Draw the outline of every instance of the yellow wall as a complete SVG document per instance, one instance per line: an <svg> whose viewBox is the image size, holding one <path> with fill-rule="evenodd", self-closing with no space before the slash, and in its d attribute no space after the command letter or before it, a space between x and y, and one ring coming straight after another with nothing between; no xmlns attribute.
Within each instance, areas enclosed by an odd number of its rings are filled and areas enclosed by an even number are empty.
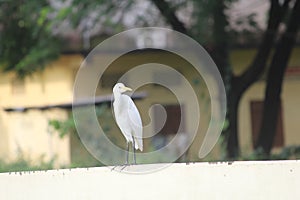
<svg viewBox="0 0 300 200"><path fill-rule="evenodd" d="M80 65L82 58L80 55L74 55L70 56L62 56L61 58L47 66L45 70L41 72L38 72L31 76L25 78L24 93L20 94L12 94L12 82L16 77L12 74L1 74L0 90L1 90L0 98L1 106L6 107L33 106L41 106L51 104L61 103L68 102L72 99L73 85L74 79L74 74Z"/></svg>
<svg viewBox="0 0 300 200"><path fill-rule="evenodd" d="M0 150L0 157L6 161L13 160L22 155L26 158L34 161L38 161L55 159L57 165L61 165L70 163L70 151L69 136L64 137L63 139L59 138L58 133L56 133L47 126L50 119L67 119L68 115L66 110L58 109L51 109L45 110L33 109L22 112L7 112L1 109L0 116L1 141ZM13 109L31 107L53 105L59 103L68 103L72 102L73 86L75 71L79 68L82 58L80 55L65 55L49 65L44 71L36 73L29 77L25 78L22 92L18 93L14 93L12 82L17 78L12 73L8 74L0 74L0 105L2 109L13 108Z"/></svg>
<svg viewBox="0 0 300 200"><path fill-rule="evenodd" d="M300 79L299 75L285 75L281 97L282 104L283 126L284 142L284 146L295 145L300 145L299 124L300 108L299 104L300 100L300 96L297 92L300 87ZM241 147L242 153L245 155L249 155L252 150L252 132L251 121L250 102L254 100L264 100L265 84L265 80L260 80L251 86L242 97L239 108L239 139ZM242 64L242 60L248 61L250 57L254 55L254 51L250 50L248 55L246 50L241 51L233 53L232 62L237 70L240 65L244 67L247 66ZM300 59L299 55L300 51L300 48L295 48L289 61L288 67L300 67ZM274 149L275 152L281 149ZM236 55L238 58L235 59Z"/></svg>
<svg viewBox="0 0 300 200"><path fill-rule="evenodd" d="M18 158L18 156L24 156L25 159L36 161L43 161L44 158L47 161L54 159L57 164L67 164L70 162L69 153L70 155L69 142L69 137L59 138L59 134L51 129L48 125L48 120L51 119L62 119L62 120L67 118L65 111L56 109L54 110L43 111L37 110L31 110L24 113L13 112L7 113L7 128L8 126L7 132L9 136L8 144L9 148L8 154L6 156L9 160L13 160Z"/></svg>
<svg viewBox="0 0 300 200"><path fill-rule="evenodd" d="M300 80L290 80L286 79L283 86L283 92L281 96L283 116L283 126L284 142L284 146L295 145L300 145L300 138L298 130L299 124L300 109L299 105L300 99L300 95L296 92L300 86ZM239 134L241 146L242 153L247 155L251 152L252 148L252 132L251 123L250 102L253 100L264 100L264 95L265 83L261 81L249 88L249 89L242 98L239 109Z"/></svg>

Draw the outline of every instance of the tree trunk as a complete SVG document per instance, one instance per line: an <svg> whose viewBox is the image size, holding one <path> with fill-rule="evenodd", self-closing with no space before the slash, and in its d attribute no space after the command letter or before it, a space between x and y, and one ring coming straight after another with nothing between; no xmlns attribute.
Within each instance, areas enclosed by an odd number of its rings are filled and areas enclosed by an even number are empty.
<svg viewBox="0 0 300 200"><path fill-rule="evenodd" d="M259 47L255 57L250 65L245 72L244 72L239 76L235 76L231 77L230 90L227 94L229 103L228 108L228 113L229 127L227 139L227 144L226 149L228 158L232 159L239 156L238 119L238 108L240 99L245 91L258 79L263 72L266 67L267 60L271 52L272 48L279 25L283 18L287 10L288 6L290 0L286 0L282 6L280 6L277 0L271 0L270 15L269 17L267 30L265 32L261 43Z"/></svg>
<svg viewBox="0 0 300 200"><path fill-rule="evenodd" d="M288 25L287 29L281 38L278 44L272 60L267 79L267 83L265 95L263 115L262 123L257 144L255 145L257 150L261 150L267 155L269 155L272 147L275 136L278 117L278 113L280 104L280 96L281 92L284 73L288 63L288 60L295 42L298 29L299 29L300 13L300 0L296 0Z"/></svg>
<svg viewBox="0 0 300 200"><path fill-rule="evenodd" d="M238 132L238 109L239 101L242 95L247 89L251 85L257 80L264 70L273 46L279 25L285 15L290 0L285 0L281 5L278 0L270 0L271 4L267 29L264 34L261 44L253 61L244 73L236 77L232 75L232 71L229 64L228 56L227 41L221 38L222 34L225 33L226 23L219 18L220 14L214 13L215 26L214 38L218 40L213 48L214 51L212 56L218 67L223 77L226 88L228 103L228 113L229 127L226 136L226 148L228 157L233 158L237 157L239 153ZM151 0L161 13L167 22L176 30L186 34L189 34L183 23L179 20L175 14L175 10L170 6L168 1L164 0ZM217 9L226 9L223 3L221 7L215 5ZM224 15L224 10L220 13ZM216 4L220 3L218 0ZM197 40L196 36L193 37ZM224 0L220 1L224 3Z"/></svg>
<svg viewBox="0 0 300 200"><path fill-rule="evenodd" d="M226 28L228 24L227 18L224 12L225 12L226 8L224 0L219 0L214 3L213 12L213 19L214 21L212 37L213 35L213 42L211 55L217 66L222 76L226 91L227 97L227 119L229 122L229 126L227 130L222 130L225 137L226 153L227 158L236 158L239 154L238 129L238 109L239 97L233 85L234 80L232 78L232 69L229 63L229 37Z"/></svg>
<svg viewBox="0 0 300 200"><path fill-rule="evenodd" d="M226 143L227 156L229 159L233 159L238 157L240 152L239 146L238 129L238 109L240 97L236 92L235 88L232 88L231 92L230 90L230 95L227 97L228 101L228 108L227 115L229 122L228 132L226 136L226 137L227 145Z"/></svg>

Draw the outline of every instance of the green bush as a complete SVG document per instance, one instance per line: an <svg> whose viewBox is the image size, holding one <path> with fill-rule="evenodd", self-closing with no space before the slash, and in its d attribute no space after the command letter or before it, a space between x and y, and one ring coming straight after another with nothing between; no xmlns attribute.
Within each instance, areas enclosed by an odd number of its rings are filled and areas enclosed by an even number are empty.
<svg viewBox="0 0 300 200"><path fill-rule="evenodd" d="M29 171L46 170L53 169L53 161L46 162L42 160L43 161L38 162L38 164L34 164L34 163L25 159L21 157L20 157L14 161L10 162L6 162L2 160L0 160L0 173L7 172L12 172Z"/></svg>

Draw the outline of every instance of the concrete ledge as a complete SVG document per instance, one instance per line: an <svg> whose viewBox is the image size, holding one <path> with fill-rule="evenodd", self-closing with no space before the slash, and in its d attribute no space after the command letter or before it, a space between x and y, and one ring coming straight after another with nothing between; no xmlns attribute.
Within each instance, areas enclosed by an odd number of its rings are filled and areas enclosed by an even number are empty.
<svg viewBox="0 0 300 200"><path fill-rule="evenodd" d="M86 200L91 199L147 199L151 200L160 199L255 199L300 199L300 161L250 161L248 162L197 163L185 164L173 164L162 170L152 173L135 175L111 171L109 167L54 170L46 171L14 173L6 173L0 174L0 199L7 200L23 199L27 200L54 199ZM147 167L147 165L131 166L132 167Z"/></svg>

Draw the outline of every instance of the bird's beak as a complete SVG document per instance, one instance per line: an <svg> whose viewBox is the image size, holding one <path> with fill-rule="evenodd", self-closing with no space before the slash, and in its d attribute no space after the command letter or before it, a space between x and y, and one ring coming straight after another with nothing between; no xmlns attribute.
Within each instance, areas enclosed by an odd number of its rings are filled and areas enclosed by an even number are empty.
<svg viewBox="0 0 300 200"><path fill-rule="evenodd" d="M132 89L128 87L124 87L122 88L126 91L132 91Z"/></svg>

